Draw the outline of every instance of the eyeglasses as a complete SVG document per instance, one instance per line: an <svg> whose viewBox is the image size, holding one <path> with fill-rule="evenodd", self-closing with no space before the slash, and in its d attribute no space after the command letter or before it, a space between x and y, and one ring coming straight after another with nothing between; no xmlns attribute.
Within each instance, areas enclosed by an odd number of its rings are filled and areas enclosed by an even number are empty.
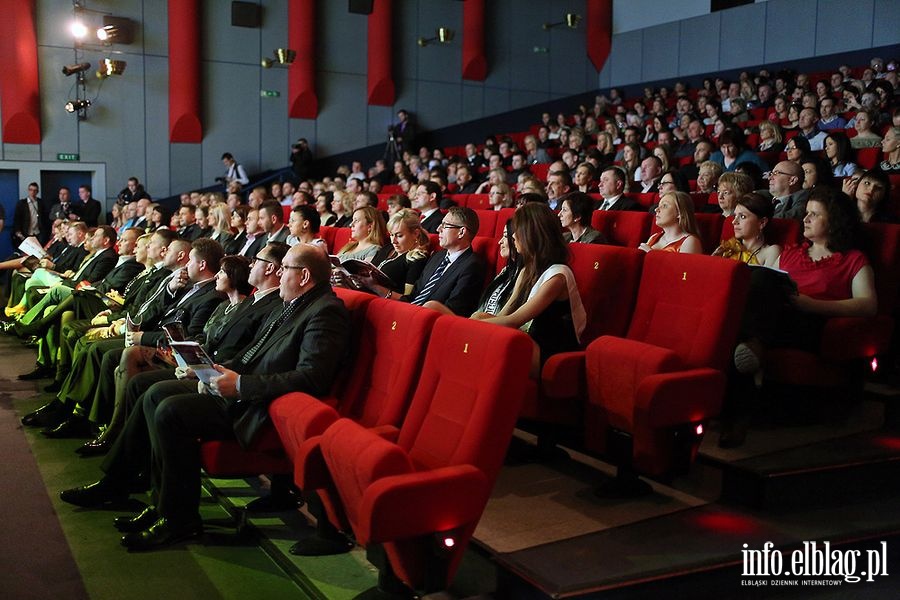
<svg viewBox="0 0 900 600"><path fill-rule="evenodd" d="M304 269L308 268L304 265L290 265L282 264L281 267L282 269L293 270L298 270Z"/></svg>
<svg viewBox="0 0 900 600"><path fill-rule="evenodd" d="M461 229L465 228L465 225L460 225L449 223L443 223L443 222L439 224L438 229Z"/></svg>
<svg viewBox="0 0 900 600"><path fill-rule="evenodd" d="M257 256L258 257L254 257L253 262L261 261L262 262L270 264L277 264L272 261L265 259L261 257Z"/></svg>
<svg viewBox="0 0 900 600"><path fill-rule="evenodd" d="M791 177L792 175L788 173L776 170L772 170L774 171L767 172L763 174L764 179L769 179L773 177L774 176L786 176Z"/></svg>
<svg viewBox="0 0 900 600"><path fill-rule="evenodd" d="M674 181L668 180L661 180L659 183L660 186L665 185L674 185Z"/></svg>

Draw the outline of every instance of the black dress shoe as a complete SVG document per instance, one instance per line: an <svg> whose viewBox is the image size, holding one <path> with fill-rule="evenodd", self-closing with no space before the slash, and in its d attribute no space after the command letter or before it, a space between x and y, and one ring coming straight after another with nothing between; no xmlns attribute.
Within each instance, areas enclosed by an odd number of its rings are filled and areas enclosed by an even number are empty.
<svg viewBox="0 0 900 600"><path fill-rule="evenodd" d="M38 365L33 371L19 375L16 379L24 381L37 380L47 378L52 375L52 370L44 366Z"/></svg>
<svg viewBox="0 0 900 600"><path fill-rule="evenodd" d="M120 490L103 480L94 483L79 487L66 490L60 492L60 497L63 501L76 506L87 508L97 507L107 503L119 503L123 502L127 499L128 495L125 491Z"/></svg>
<svg viewBox="0 0 900 600"><path fill-rule="evenodd" d="M51 384L48 385L43 388L44 392L51 393L55 393L60 391L62 387L62 382L58 380L54 380Z"/></svg>
<svg viewBox="0 0 900 600"><path fill-rule="evenodd" d="M88 442L87 442L74 451L82 457L90 457L103 455L107 454L111 447L112 443L109 438L103 439L97 438Z"/></svg>
<svg viewBox="0 0 900 600"><path fill-rule="evenodd" d="M63 422L54 428L50 428L40 431L44 436L53 439L92 437L94 434L92 425L86 417L73 415Z"/></svg>
<svg viewBox="0 0 900 600"><path fill-rule="evenodd" d="M113 522L115 528L119 531L125 533L140 532L147 529L159 520L159 515L154 506L148 506L142 512L135 516L124 516L116 517Z"/></svg>
<svg viewBox="0 0 900 600"><path fill-rule="evenodd" d="M45 427L57 424L66 418L68 412L64 403L54 399L36 410L23 416L21 420L23 425L34 427L38 426Z"/></svg>
<svg viewBox="0 0 900 600"><path fill-rule="evenodd" d="M164 517L159 519L148 528L138 532L127 533L121 540L121 544L131 552L147 551L165 547L201 535L203 530L200 520L181 525L173 525Z"/></svg>

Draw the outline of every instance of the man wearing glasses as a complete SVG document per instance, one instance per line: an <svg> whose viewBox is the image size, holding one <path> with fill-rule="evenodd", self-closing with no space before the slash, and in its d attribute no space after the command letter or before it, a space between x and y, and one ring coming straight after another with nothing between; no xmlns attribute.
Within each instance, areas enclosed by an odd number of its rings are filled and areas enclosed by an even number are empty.
<svg viewBox="0 0 900 600"><path fill-rule="evenodd" d="M766 174L769 184L769 190L772 195L775 206L774 218L788 218L801 219L805 216L808 190L802 189L804 174L800 164L787 160L778 163L772 171Z"/></svg>
<svg viewBox="0 0 900 600"><path fill-rule="evenodd" d="M328 393L349 348L349 313L329 285L331 266L326 254L318 247L300 243L289 250L281 264L280 296L284 306L275 310L250 344L224 365L214 365L221 374L200 387L200 393L155 396L151 390L144 394L129 418L129 425L104 464L105 476L93 484L60 492L62 500L80 507L94 507L126 499L141 467L150 466L155 505L135 517L117 519L114 526L126 533L121 544L133 552L164 547L203 533L199 515L200 485L200 443L205 440L236 439L246 448L268 418L268 403L287 392L300 391L319 396Z"/></svg>
<svg viewBox="0 0 900 600"><path fill-rule="evenodd" d="M462 207L453 207L444 216L438 228L439 240L442 251L436 252L429 260L410 295L399 297L391 291L385 296L404 300L422 306L436 308L433 303L439 303L455 314L468 317L475 310L484 282L484 265L479 256L474 253L471 247L472 240L477 233L479 225L478 215L471 209Z"/></svg>

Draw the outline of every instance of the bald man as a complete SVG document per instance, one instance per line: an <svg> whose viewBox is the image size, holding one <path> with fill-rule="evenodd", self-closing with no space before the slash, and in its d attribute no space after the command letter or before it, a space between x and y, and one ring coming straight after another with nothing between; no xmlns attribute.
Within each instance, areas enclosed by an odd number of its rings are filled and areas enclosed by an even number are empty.
<svg viewBox="0 0 900 600"><path fill-rule="evenodd" d="M804 174L800 165L792 161L783 161L778 163L768 176L769 190L772 195L775 206L774 217L779 218L789 218L802 219L806 211L806 203L808 196L808 190L802 189Z"/></svg>

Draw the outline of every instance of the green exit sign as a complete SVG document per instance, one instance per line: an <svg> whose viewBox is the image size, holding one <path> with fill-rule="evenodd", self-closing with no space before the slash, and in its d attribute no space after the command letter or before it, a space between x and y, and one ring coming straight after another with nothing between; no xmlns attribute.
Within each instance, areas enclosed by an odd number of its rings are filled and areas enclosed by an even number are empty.
<svg viewBox="0 0 900 600"><path fill-rule="evenodd" d="M275 90L261 90L260 95L265 98L275 98L280 97L280 92Z"/></svg>
<svg viewBox="0 0 900 600"><path fill-rule="evenodd" d="M57 161L80 161L80 155L76 153L57 153Z"/></svg>

